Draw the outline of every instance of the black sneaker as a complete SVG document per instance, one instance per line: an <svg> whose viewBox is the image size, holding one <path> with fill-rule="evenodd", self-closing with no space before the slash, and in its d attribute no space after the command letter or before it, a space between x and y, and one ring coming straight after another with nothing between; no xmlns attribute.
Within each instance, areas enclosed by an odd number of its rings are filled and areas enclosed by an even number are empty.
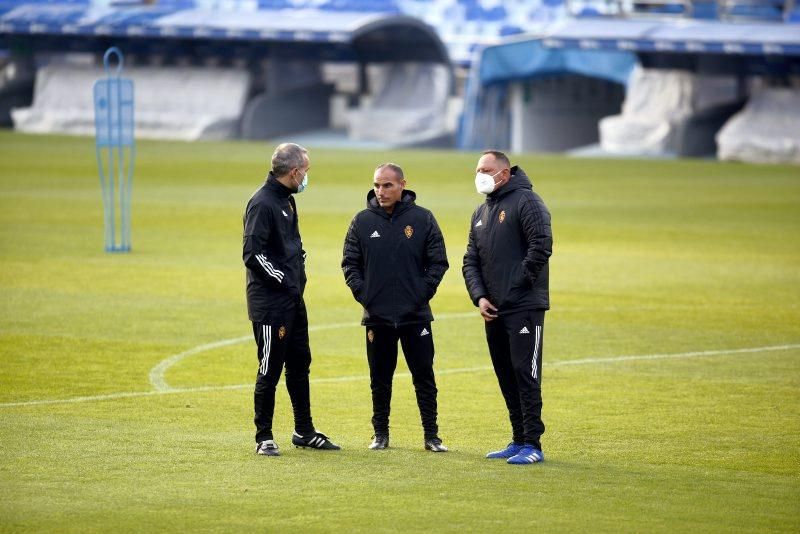
<svg viewBox="0 0 800 534"><path fill-rule="evenodd" d="M280 456L280 452L278 447L276 443L272 440L265 440L257 444L256 451L257 455L274 456Z"/></svg>
<svg viewBox="0 0 800 534"><path fill-rule="evenodd" d="M425 449L434 452L447 452L448 448L443 445L442 441L437 437L433 437L435 438L425 439L424 443Z"/></svg>
<svg viewBox="0 0 800 534"><path fill-rule="evenodd" d="M341 450L340 446L337 445L329 440L328 437L321 433L315 431L304 436L299 435L295 430L292 437L292 443L299 448L310 448L326 450Z"/></svg>
<svg viewBox="0 0 800 534"><path fill-rule="evenodd" d="M373 442L369 445L369 449L374 450L380 450L385 449L389 447L389 436L385 434L377 434L373 436Z"/></svg>

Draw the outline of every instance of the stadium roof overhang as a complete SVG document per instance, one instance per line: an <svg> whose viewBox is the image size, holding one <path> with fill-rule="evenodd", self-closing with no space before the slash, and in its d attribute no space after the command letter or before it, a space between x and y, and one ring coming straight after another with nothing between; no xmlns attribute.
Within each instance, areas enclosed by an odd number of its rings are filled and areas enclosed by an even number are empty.
<svg viewBox="0 0 800 534"><path fill-rule="evenodd" d="M677 68L707 73L749 75L800 75L800 25L768 23L726 23L698 20L642 20L576 19L554 24L545 34L511 36L501 44L486 47L477 54L467 83L463 118L458 143L461 148L478 148L485 145L482 130L488 123L482 118L497 112L496 102L503 101L505 86L511 82L556 76L576 75L602 79L624 85L637 63L649 68Z"/></svg>
<svg viewBox="0 0 800 534"><path fill-rule="evenodd" d="M639 62L651 67L702 70L706 72L765 74L800 74L800 26L795 24L757 23L725 23L702 20L640 20L577 19L555 24L543 35L524 35L511 37L501 44L485 48L479 55L479 82L484 85L493 83L563 74L579 74L624 83L633 66Z"/></svg>
<svg viewBox="0 0 800 534"><path fill-rule="evenodd" d="M13 50L40 52L86 51L99 52L113 44L138 53L164 53L246 57L260 57L276 55L287 58L372 62L391 61L450 62L445 46L432 28L418 19L391 13L335 12L310 9L239 11L213 11L195 8L181 9L172 3L122 6L102 6L67 1L42 3L0 0L0 46Z"/></svg>

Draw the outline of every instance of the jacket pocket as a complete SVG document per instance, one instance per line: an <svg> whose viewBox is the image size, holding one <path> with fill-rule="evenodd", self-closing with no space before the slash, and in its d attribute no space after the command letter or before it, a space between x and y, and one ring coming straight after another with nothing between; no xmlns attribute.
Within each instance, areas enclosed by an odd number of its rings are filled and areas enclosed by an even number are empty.
<svg viewBox="0 0 800 534"><path fill-rule="evenodd" d="M412 274L398 279L400 289L401 293L397 295L396 304L398 310L401 314L406 312L415 310L424 303L426 289L422 277L418 275Z"/></svg>
<svg viewBox="0 0 800 534"><path fill-rule="evenodd" d="M369 303L372 299L373 295L369 293L370 289L369 278L366 278L362 284L356 296L357 300L362 306L366 308Z"/></svg>
<svg viewBox="0 0 800 534"><path fill-rule="evenodd" d="M530 283L528 279L526 270L521 263L514 266L512 270L510 271L506 288L505 297L504 301L501 305L504 307L518 303L524 296L526 292L530 290Z"/></svg>

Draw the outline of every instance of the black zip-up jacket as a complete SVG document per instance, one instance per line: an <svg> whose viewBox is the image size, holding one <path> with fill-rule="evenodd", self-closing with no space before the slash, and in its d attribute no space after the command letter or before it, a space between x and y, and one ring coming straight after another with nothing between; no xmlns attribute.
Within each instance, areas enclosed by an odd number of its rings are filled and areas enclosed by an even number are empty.
<svg viewBox="0 0 800 534"><path fill-rule="evenodd" d="M550 213L539 195L532 191L531 181L521 168L514 166L508 183L487 196L486 202L476 209L472 217L467 248L464 258L462 271L470 297L477 307L479 299L485 296L498 310L499 314L532 309L549 309L549 275L548 260L552 252L552 237Z"/></svg>
<svg viewBox="0 0 800 534"><path fill-rule="evenodd" d="M255 192L247 204L243 219L244 228L243 239L243 259L246 269L248 315L251 321L267 323L274 317L283 315L285 311L298 303L304 291L306 282L305 267L305 256L300 235L295 201L292 196L293 191L281 184L270 171L263 186Z"/></svg>
<svg viewBox="0 0 800 534"><path fill-rule="evenodd" d="M367 208L354 217L347 232L344 245L342 267L345 279L355 298L365 308L361 325L388 325L397 326L432 321L433 317L429 303L449 266L442 234L433 214L428 210L415 204L416 194L406 189L390 216L378 203L373 190L367 194Z"/></svg>

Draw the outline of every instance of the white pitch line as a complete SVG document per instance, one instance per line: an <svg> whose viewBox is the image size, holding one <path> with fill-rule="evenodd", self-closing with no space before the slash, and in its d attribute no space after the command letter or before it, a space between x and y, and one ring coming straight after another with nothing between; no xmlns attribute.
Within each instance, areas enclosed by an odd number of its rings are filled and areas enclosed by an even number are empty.
<svg viewBox="0 0 800 534"><path fill-rule="evenodd" d="M151 384L156 391L165 392L174 389L166 382L165 375L167 370L181 361L190 356L218 348L253 341L253 335L228 339L201 345L187 350L169 357L163 360L153 367L149 373L149 380ZM311 332L351 327L360 326L359 320L346 323L336 323L310 326L308 330ZM479 317L478 312L473 312L463 313L445 313L437 316L439 320L453 319L471 317Z"/></svg>
<svg viewBox="0 0 800 534"><path fill-rule="evenodd" d="M721 350L699 351L680 353L669 353L645 355L640 355L622 356L602 358L586 358L578 360L565 360L551 363L550 366L557 366L580 365L598 363L612 363L628 361L656 360L661 359L674 359L735 354L753 353L788 350L800 348L800 344L788 344L786 345L780 345L763 347Z"/></svg>
<svg viewBox="0 0 800 534"><path fill-rule="evenodd" d="M602 358L595 357L572 360L562 360L548 363L547 368L566 366L612 363L666 359L678 359L768 352L798 349L800 344L781 345L736 349L700 351L686 352L682 353L621 356ZM211 392L252 388L254 384L240 384L220 386L206 386L186 388L175 388L164 391L126 392L61 399L52 399L5 403L0 403L0 408L11 407L78 403L172 394L206 392ZM357 375L311 379L310 383L337 383L364 380L368 379L368 373ZM479 366L477 367L444 369L436 371L436 375L459 374L492 370L492 366ZM401 377L410 377L410 373L405 372L394 375Z"/></svg>

